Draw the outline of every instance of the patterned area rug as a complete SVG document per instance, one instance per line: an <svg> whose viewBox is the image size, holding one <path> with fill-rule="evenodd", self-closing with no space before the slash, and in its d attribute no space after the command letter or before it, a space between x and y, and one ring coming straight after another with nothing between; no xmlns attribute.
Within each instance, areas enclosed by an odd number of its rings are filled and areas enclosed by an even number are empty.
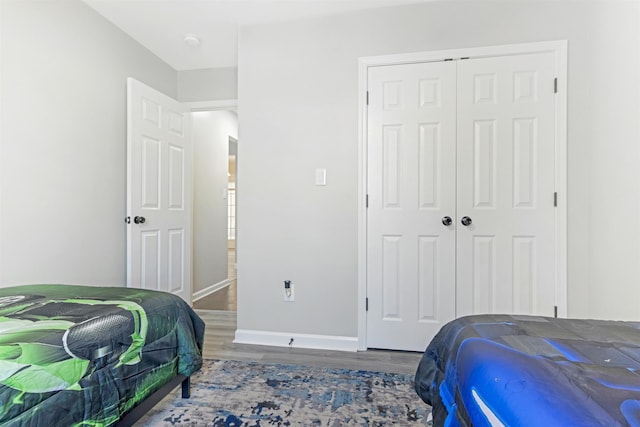
<svg viewBox="0 0 640 427"><path fill-rule="evenodd" d="M413 376L355 370L312 368L294 365L264 364L249 362L205 360L202 370L192 377L192 391L190 399L181 399L178 392L173 393L159 404L136 425L143 426L211 426L215 427L304 426L373 426L410 425L431 426L430 407L421 401L413 389Z"/></svg>

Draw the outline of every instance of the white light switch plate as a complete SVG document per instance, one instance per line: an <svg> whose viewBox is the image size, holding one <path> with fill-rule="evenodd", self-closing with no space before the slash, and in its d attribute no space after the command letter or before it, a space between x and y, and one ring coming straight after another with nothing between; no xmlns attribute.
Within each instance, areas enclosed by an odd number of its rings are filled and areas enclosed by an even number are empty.
<svg viewBox="0 0 640 427"><path fill-rule="evenodd" d="M315 184L321 186L326 185L326 169L324 168L317 168L315 171Z"/></svg>

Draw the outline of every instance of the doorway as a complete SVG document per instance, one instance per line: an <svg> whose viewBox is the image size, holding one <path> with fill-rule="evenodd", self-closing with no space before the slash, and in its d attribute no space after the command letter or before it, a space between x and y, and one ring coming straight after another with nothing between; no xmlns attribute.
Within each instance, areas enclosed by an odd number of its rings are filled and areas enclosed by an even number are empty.
<svg viewBox="0 0 640 427"><path fill-rule="evenodd" d="M194 291L193 307L202 310L237 311L237 285L235 271L235 206L236 188L235 184L237 151L237 114L231 110L193 112L194 169L193 238L193 287Z"/></svg>

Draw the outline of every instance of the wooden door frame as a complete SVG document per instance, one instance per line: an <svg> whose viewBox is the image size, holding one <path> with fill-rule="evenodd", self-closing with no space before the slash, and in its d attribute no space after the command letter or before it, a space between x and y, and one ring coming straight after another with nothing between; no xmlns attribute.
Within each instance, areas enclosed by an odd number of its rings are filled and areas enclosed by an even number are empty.
<svg viewBox="0 0 640 427"><path fill-rule="evenodd" d="M358 254L357 347L359 351L366 351L367 321L366 305L367 291L367 210L366 206L368 165L367 140L368 125L367 110L368 72L369 67L440 61L448 59L492 57L539 53L553 53L555 60L555 75L558 79L557 84L555 119L555 190L558 194L555 222L556 226L556 268L555 299L558 317L567 317L567 58L568 42L564 40L554 41L421 52L359 58L358 120Z"/></svg>

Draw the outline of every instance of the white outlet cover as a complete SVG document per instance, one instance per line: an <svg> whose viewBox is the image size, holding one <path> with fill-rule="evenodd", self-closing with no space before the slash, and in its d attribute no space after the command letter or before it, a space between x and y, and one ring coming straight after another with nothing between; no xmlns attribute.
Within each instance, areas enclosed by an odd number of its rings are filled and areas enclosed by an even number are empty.
<svg viewBox="0 0 640 427"><path fill-rule="evenodd" d="M289 290L290 292L289 296L287 293L287 289L284 289L284 301L288 302L292 302L295 301L294 294L294 288L292 284Z"/></svg>

